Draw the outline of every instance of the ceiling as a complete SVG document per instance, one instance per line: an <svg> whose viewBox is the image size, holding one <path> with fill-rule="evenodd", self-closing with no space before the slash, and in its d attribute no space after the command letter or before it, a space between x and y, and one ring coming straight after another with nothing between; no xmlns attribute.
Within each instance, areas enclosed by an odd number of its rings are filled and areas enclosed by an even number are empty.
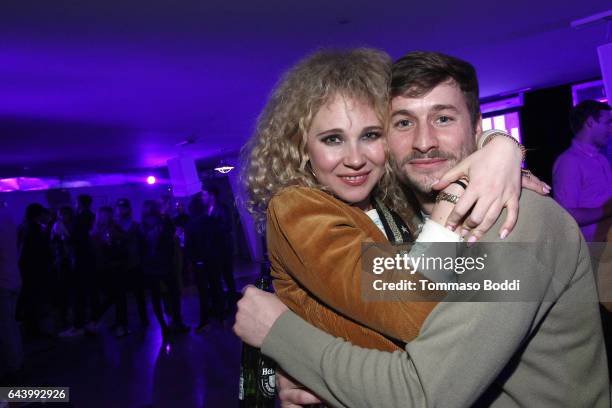
<svg viewBox="0 0 612 408"><path fill-rule="evenodd" d="M64 176L101 172L125 172L164 166L167 159L184 151L212 163L222 156L235 154L251 133L256 118L281 73L307 53L322 47L368 46L382 48L396 58L415 48L442 51L470 60L477 68L481 81L481 96L485 97L524 88L572 82L600 76L596 48L606 42L606 25L602 23L578 30L570 29L570 21L610 9L609 0L560 1L556 0L516 0L503 5L495 1L450 1L424 2L392 0L288 1L187 0L173 1L57 0L53 1L3 0L0 8L0 177ZM195 142L183 148L180 143L190 138Z"/></svg>

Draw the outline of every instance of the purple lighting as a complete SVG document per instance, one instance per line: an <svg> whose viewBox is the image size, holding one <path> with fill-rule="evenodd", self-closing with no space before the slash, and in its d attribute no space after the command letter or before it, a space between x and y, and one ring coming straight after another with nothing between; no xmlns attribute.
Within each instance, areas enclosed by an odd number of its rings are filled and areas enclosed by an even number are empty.
<svg viewBox="0 0 612 408"><path fill-rule="evenodd" d="M520 133L520 120L518 111L513 111L515 112L510 112L487 117L482 119L482 125L483 131L495 128L496 129L504 130L511 134L517 141L522 142L522 139Z"/></svg>
<svg viewBox="0 0 612 408"><path fill-rule="evenodd" d="M602 80L598 80L594 81L586 82L578 84L572 86L572 91L573 105L575 106L582 101L590 99L595 100L606 103L608 99L606 95L605 88L604 84Z"/></svg>
<svg viewBox="0 0 612 408"><path fill-rule="evenodd" d="M156 180L155 176L148 176L146 180L147 184L152 185L156 183Z"/></svg>
<svg viewBox="0 0 612 408"><path fill-rule="evenodd" d="M53 188L59 185L59 180L51 178L16 177L18 178L10 178L0 179L0 192L23 191L44 190Z"/></svg>

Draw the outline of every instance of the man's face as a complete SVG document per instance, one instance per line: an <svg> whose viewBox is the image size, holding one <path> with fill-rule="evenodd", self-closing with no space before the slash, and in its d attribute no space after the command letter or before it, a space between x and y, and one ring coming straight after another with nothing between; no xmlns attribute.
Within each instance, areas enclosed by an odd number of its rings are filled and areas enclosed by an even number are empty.
<svg viewBox="0 0 612 408"><path fill-rule="evenodd" d="M456 83L451 80L440 84L423 96L416 98L398 96L391 100L391 121L388 142L394 168L399 178L422 194L428 194L432 192L431 186L448 170L475 150L475 137L481 130L480 120L475 130L472 126L470 116L463 94Z"/></svg>
<svg viewBox="0 0 612 408"><path fill-rule="evenodd" d="M612 118L611 111L603 111L603 110L599 112L599 119L596 121L593 117L593 125L591 129L592 133L592 138L594 145L600 148L606 146L609 138L612 133Z"/></svg>

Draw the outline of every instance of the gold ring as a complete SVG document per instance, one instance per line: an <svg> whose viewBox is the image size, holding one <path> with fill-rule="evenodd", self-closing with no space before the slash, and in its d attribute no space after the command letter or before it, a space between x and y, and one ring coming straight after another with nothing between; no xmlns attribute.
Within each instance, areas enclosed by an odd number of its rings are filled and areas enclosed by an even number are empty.
<svg viewBox="0 0 612 408"><path fill-rule="evenodd" d="M458 200L459 200L459 196L441 191L437 196L435 202L437 203L441 201L447 201L453 204L457 204Z"/></svg>

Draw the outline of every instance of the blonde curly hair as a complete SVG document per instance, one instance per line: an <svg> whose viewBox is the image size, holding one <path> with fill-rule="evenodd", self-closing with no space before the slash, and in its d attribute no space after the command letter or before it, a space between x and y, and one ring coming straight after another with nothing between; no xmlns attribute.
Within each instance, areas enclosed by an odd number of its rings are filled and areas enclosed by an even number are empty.
<svg viewBox="0 0 612 408"><path fill-rule="evenodd" d="M265 226L268 203L272 197L285 187L295 185L311 187L329 191L326 187L320 184L311 171L306 146L307 133L314 117L321 107L338 95L366 102L373 108L385 128L387 123L391 69L391 59L386 53L372 49L360 48L351 50L323 50L306 57L285 73L273 91L263 111L257 121L255 132L242 150L242 182L247 194L246 207L254 217L260 228ZM372 193L409 221L412 213L404 195L394 177L387 161L384 174Z"/></svg>

